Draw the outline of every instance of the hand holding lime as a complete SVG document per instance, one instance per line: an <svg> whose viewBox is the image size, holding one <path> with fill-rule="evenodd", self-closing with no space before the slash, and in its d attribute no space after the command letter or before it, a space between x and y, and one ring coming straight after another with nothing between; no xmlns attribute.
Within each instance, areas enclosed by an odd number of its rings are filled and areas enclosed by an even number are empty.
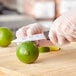
<svg viewBox="0 0 76 76"><path fill-rule="evenodd" d="M0 46L3 47L7 47L11 42L13 38L13 34L9 28L5 27L0 27Z"/></svg>
<svg viewBox="0 0 76 76"><path fill-rule="evenodd" d="M16 51L16 55L20 61L24 63L29 63L27 64L31 63L36 62L34 61L38 58L39 54L38 47L36 45L35 46L33 42L27 41L29 42L24 42L18 45Z"/></svg>

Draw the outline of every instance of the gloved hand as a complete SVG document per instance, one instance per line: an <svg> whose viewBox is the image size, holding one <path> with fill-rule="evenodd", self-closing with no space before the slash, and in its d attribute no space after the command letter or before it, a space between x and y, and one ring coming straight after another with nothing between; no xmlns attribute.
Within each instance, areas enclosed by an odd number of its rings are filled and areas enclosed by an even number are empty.
<svg viewBox="0 0 76 76"><path fill-rule="evenodd" d="M23 27L18 30L17 29L16 36L18 38L22 38L26 36L31 36L29 35L44 33L42 32L46 31L46 28L41 25L37 23L33 23L35 24L31 24ZM51 45L50 41L46 40L42 40L38 41L35 41L35 44L39 46L46 46L47 44L47 46Z"/></svg>
<svg viewBox="0 0 76 76"><path fill-rule="evenodd" d="M17 29L16 36L17 38L21 38L26 36L30 36L30 35L42 33L45 29L43 26L37 23L33 23L35 24L31 24L23 27L18 30Z"/></svg>
<svg viewBox="0 0 76 76"><path fill-rule="evenodd" d="M50 29L49 34L50 41L54 44L61 44L59 45L66 44L67 43L76 41L76 11L72 10L70 11L69 11L64 14L55 20L53 24Z"/></svg>

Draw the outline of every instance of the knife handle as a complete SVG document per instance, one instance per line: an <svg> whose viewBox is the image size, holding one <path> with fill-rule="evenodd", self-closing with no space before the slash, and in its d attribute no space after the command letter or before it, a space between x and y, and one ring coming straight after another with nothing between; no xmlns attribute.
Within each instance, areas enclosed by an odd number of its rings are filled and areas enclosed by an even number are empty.
<svg viewBox="0 0 76 76"><path fill-rule="evenodd" d="M49 33L49 31L45 31L44 34L47 40L50 40L48 35Z"/></svg>

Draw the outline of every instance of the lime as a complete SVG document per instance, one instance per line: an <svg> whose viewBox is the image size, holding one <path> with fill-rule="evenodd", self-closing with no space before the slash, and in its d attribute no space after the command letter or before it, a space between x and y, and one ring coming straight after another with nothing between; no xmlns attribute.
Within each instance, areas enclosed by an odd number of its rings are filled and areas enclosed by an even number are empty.
<svg viewBox="0 0 76 76"><path fill-rule="evenodd" d="M50 52L50 48L48 47L39 47L39 52L41 53Z"/></svg>
<svg viewBox="0 0 76 76"><path fill-rule="evenodd" d="M1 47L5 47L9 45L10 44L12 39L13 39L13 34L9 28L5 27L0 27L0 45Z"/></svg>
<svg viewBox="0 0 76 76"><path fill-rule="evenodd" d="M16 55L20 61L28 64L31 63L36 62L34 61L38 58L39 54L38 48L33 42L27 41L29 42L24 42L18 45L16 51Z"/></svg>
<svg viewBox="0 0 76 76"><path fill-rule="evenodd" d="M60 47L56 46L49 46L50 51L56 51L60 50Z"/></svg>

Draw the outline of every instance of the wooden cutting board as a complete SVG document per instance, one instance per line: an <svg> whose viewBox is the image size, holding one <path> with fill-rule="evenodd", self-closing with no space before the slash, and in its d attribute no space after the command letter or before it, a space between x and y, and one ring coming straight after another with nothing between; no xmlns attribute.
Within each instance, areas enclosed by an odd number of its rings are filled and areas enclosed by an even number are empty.
<svg viewBox="0 0 76 76"><path fill-rule="evenodd" d="M71 44L63 46L61 50L56 52L52 52L40 54L38 58L35 63L31 64L25 64L20 62L17 58L15 54L16 49L16 45L13 45L13 44L6 48L0 48L0 76L76 76L76 43L71 43Z"/></svg>

